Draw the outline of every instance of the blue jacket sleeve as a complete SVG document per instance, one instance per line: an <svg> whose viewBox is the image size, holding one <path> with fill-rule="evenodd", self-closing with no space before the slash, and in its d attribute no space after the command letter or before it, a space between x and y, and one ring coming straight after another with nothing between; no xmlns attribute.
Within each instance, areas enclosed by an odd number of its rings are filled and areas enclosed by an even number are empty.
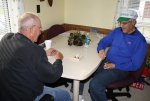
<svg viewBox="0 0 150 101"><path fill-rule="evenodd" d="M103 49L105 50L106 48L111 46L113 40L114 34L113 36L114 32L115 31L110 32L109 34L99 41L97 49L97 53L98 52Z"/></svg>

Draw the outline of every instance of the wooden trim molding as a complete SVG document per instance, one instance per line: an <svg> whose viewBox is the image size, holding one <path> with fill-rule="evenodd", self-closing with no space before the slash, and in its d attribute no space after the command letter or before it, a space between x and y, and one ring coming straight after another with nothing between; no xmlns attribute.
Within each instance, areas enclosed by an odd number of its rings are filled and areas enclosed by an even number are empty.
<svg viewBox="0 0 150 101"><path fill-rule="evenodd" d="M104 34L108 35L107 34L113 30L109 29L101 28L88 26L80 25L70 24L64 23L63 26L65 30L66 31L71 30L75 30L86 31L90 32L92 30L90 29L94 29L93 28L97 30L98 33Z"/></svg>

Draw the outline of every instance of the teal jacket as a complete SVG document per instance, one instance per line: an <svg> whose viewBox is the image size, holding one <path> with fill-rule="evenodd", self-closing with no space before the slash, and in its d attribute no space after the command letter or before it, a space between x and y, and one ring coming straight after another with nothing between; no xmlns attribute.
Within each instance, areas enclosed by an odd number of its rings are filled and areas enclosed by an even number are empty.
<svg viewBox="0 0 150 101"><path fill-rule="evenodd" d="M110 32L107 36L100 40L100 42L98 44L97 51L100 52L98 51L107 48L105 47L110 47L109 51L107 52L106 59L110 62L114 63L115 64L115 68L120 70L127 71L136 71L142 64L144 60L146 54L147 44L147 43L144 37L137 29L131 34L129 34L123 33L121 27L119 27Z"/></svg>

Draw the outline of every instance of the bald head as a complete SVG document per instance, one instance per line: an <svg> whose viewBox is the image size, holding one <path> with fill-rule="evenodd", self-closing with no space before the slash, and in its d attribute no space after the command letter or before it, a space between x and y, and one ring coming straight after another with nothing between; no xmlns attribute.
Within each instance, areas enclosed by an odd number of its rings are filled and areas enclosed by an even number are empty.
<svg viewBox="0 0 150 101"><path fill-rule="evenodd" d="M25 13L21 16L20 17L18 22L19 28L19 33L22 34L32 41L35 42L37 41L38 37L41 33L40 28L41 30L41 22L39 18L39 17L32 13Z"/></svg>
<svg viewBox="0 0 150 101"><path fill-rule="evenodd" d="M37 16L32 13L28 13L30 12L26 13L25 13L21 16L20 17L18 23L19 32L21 30L27 30L32 27L32 26L37 25L38 22L40 22L40 19L37 17L39 16Z"/></svg>

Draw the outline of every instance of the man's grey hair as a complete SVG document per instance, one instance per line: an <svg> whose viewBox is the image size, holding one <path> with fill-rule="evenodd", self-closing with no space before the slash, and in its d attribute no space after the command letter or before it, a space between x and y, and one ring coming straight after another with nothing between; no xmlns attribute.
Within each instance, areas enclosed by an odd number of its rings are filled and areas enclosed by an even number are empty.
<svg viewBox="0 0 150 101"><path fill-rule="evenodd" d="M19 18L18 22L18 26L19 30L27 30L37 24L37 20L38 18L35 14L28 12L26 13L25 13Z"/></svg>

